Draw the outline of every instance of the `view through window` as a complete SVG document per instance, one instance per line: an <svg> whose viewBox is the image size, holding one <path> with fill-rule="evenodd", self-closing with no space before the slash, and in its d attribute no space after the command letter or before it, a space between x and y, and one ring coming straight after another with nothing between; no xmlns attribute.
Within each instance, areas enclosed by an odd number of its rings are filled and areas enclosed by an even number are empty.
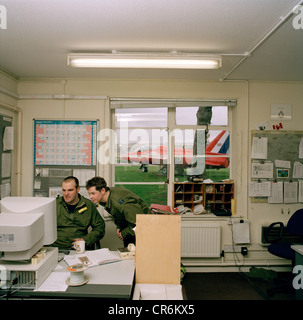
<svg viewBox="0 0 303 320"><path fill-rule="evenodd" d="M116 186L121 185L131 190L149 203L167 204L168 181L187 181L192 175L215 181L219 181L230 178L230 132L228 124L228 106L217 106L203 107L195 106L193 107L121 108L114 109L115 147L114 177Z"/></svg>

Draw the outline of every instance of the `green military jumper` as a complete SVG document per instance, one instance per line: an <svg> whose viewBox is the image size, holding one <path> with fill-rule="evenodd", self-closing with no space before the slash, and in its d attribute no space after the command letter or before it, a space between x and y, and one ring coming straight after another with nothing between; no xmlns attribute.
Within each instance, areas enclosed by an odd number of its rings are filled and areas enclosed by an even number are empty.
<svg viewBox="0 0 303 320"><path fill-rule="evenodd" d="M136 214L150 214L152 213L146 203L142 199L132 192L122 187L114 187L110 189L110 193L108 198L106 204L101 204L107 212L111 214L118 229L120 229L122 237L125 238L128 236L135 236L133 229L136 225Z"/></svg>
<svg viewBox="0 0 303 320"><path fill-rule="evenodd" d="M70 212L62 196L56 199L57 221L57 241L51 246L56 246L60 249L70 249L72 245L73 239L79 238L83 238L87 247L95 243L99 240L102 239L105 233L105 223L97 209L95 204L90 200L84 197L79 194L79 199L80 199L73 212ZM88 230L89 227L93 228L89 233Z"/></svg>

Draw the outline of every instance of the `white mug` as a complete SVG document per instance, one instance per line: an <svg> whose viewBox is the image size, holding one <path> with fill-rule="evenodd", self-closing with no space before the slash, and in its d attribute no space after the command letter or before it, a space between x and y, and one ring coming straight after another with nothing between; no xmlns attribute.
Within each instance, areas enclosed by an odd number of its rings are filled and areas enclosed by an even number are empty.
<svg viewBox="0 0 303 320"><path fill-rule="evenodd" d="M74 243L74 247L77 253L84 253L85 251L85 241L83 240L76 240Z"/></svg>

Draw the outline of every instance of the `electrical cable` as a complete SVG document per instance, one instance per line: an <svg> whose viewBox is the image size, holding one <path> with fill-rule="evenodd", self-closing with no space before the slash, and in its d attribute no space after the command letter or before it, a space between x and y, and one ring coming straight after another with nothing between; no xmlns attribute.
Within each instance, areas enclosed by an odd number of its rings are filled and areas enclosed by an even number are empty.
<svg viewBox="0 0 303 320"><path fill-rule="evenodd" d="M4 299L6 296L6 300L7 300L15 293L22 289L27 287L29 284L33 283L34 280L32 280L22 285L15 290L13 291L11 291L13 285L17 283L18 281L17 277L16 279L15 277L14 280L10 281L12 280L6 280L12 283L11 284L9 288L7 293L1 296L0 295L0 300Z"/></svg>
<svg viewBox="0 0 303 320"><path fill-rule="evenodd" d="M245 275L241 268L244 266L245 260L245 256L243 256L243 260L242 265L238 265L237 262L237 260L240 264L240 260L235 249L234 235L232 225L229 225L232 235L232 239L233 255L235 264L238 270L239 275L246 280L261 297L265 300L269 300L269 299L268 295L263 292L257 285L255 285L251 279Z"/></svg>

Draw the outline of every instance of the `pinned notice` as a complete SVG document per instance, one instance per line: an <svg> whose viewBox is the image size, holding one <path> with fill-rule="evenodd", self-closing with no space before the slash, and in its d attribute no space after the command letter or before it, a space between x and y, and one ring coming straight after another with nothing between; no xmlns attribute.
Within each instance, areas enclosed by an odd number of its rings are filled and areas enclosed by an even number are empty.
<svg viewBox="0 0 303 320"><path fill-rule="evenodd" d="M268 138L266 137L253 137L252 146L251 158L256 159L267 159L268 140Z"/></svg>
<svg viewBox="0 0 303 320"><path fill-rule="evenodd" d="M257 162L253 162L252 165L252 178L273 178L273 163L271 162L261 163Z"/></svg>
<svg viewBox="0 0 303 320"><path fill-rule="evenodd" d="M13 150L14 148L14 128L11 126L7 126L4 131L3 138L3 151Z"/></svg>
<svg viewBox="0 0 303 320"><path fill-rule="evenodd" d="M253 181L249 183L249 197L267 197L271 196L271 182L267 181L257 182L258 181Z"/></svg>

